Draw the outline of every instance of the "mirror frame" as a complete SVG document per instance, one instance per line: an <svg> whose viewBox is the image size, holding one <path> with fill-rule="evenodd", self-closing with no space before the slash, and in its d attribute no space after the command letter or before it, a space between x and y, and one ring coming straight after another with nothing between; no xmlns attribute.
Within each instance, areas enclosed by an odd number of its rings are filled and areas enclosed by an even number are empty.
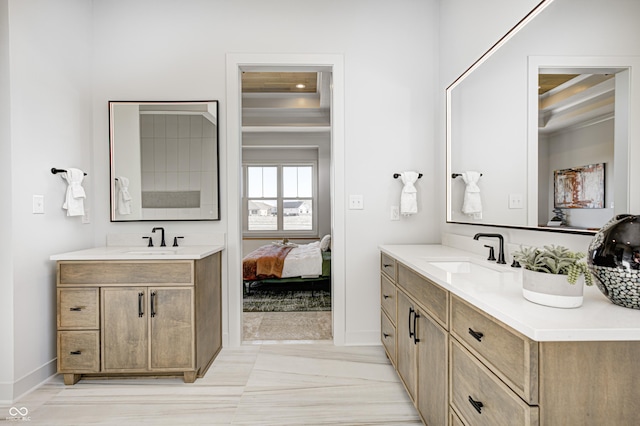
<svg viewBox="0 0 640 426"><path fill-rule="evenodd" d="M112 100L108 102L109 121L110 177L110 222L119 222L180 221L220 221L220 164L219 115L219 100L173 101L126 101ZM116 211L117 207L116 200L117 196L115 162L115 147L116 143L114 134L114 114L113 107L119 105L163 105L167 106L178 105L182 106L212 104L215 104L215 182L213 186L216 191L214 198L216 202L215 218L144 218L128 219L116 218Z"/></svg>
<svg viewBox="0 0 640 426"><path fill-rule="evenodd" d="M451 163L452 135L452 108L451 104L452 100L452 91L460 84L474 71L486 61L514 36L555 0L542 0L524 17L478 59L458 77L446 88L445 111L446 167L445 182L446 186L445 197L446 195L445 210L446 223L479 226L507 228L549 232L591 235L598 231L575 229L563 229L551 227L535 227L523 225L507 225L487 223L479 223L455 221L452 220L452 188L453 184ZM530 150L529 145L526 150Z"/></svg>

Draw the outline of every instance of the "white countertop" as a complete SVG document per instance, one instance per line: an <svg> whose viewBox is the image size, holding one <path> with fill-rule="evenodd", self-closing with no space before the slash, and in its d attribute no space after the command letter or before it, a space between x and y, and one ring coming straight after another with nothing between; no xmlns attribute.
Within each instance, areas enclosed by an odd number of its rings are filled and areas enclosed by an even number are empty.
<svg viewBox="0 0 640 426"><path fill-rule="evenodd" d="M522 297L522 269L487 261L485 257L466 251L442 245L382 245L379 249L454 294L467 301L526 336L537 341L611 341L640 340L640 311L615 305L604 296L596 286L584 286L584 303L580 308L566 309L547 307L530 302ZM431 261L471 260L505 272L500 274L489 273L463 274L454 274L432 266Z"/></svg>
<svg viewBox="0 0 640 426"><path fill-rule="evenodd" d="M201 259L224 249L224 245L194 245L192 246L171 247L107 246L99 247L82 250L63 253L50 256L50 260L185 260L194 260Z"/></svg>

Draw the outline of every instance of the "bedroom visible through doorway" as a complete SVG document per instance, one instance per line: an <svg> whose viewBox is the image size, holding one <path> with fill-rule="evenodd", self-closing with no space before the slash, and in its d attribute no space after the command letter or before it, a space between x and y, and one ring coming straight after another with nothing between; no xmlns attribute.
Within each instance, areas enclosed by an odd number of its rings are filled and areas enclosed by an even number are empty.
<svg viewBox="0 0 640 426"><path fill-rule="evenodd" d="M243 72L241 80L242 96L241 128L242 132L242 198L241 217L242 228L243 342L332 340L331 219L330 167L331 163L331 72L310 69L298 69L294 72L266 67L260 71Z"/></svg>

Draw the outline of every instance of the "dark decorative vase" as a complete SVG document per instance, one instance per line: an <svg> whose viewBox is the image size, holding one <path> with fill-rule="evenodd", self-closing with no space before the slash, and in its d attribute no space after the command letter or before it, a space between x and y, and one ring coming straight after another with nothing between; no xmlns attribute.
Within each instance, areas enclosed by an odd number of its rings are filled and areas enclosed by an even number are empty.
<svg viewBox="0 0 640 426"><path fill-rule="evenodd" d="M615 304L629 308L640 309L640 215L618 215L604 226L595 236L589 246L588 261L589 268L596 279L596 284L603 294Z"/></svg>

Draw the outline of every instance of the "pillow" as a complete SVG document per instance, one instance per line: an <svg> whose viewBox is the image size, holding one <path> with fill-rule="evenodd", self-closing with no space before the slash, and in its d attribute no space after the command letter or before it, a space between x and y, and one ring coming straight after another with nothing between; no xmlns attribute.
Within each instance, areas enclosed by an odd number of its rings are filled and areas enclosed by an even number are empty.
<svg viewBox="0 0 640 426"><path fill-rule="evenodd" d="M328 234L323 237L320 242L320 249L323 251L327 251L330 249L331 243L331 236Z"/></svg>

